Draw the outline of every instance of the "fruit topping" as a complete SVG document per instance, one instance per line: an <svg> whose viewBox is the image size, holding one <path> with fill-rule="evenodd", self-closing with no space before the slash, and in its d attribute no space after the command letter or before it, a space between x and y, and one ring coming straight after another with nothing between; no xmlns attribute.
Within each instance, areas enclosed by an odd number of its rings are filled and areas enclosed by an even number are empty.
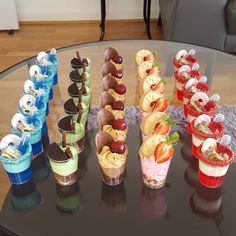
<svg viewBox="0 0 236 236"><path fill-rule="evenodd" d="M120 94L121 95L125 94L126 93L126 89L125 85L121 84L117 84L115 87L115 89L114 89L116 93Z"/></svg>
<svg viewBox="0 0 236 236"><path fill-rule="evenodd" d="M112 127L113 129L122 130L124 131L127 127L127 125L125 121L123 120L125 119L117 119L113 122Z"/></svg>
<svg viewBox="0 0 236 236"><path fill-rule="evenodd" d="M113 141L110 146L110 149L112 153L124 154L126 150L126 146L124 142L122 141Z"/></svg>
<svg viewBox="0 0 236 236"><path fill-rule="evenodd" d="M160 98L160 99L151 103L152 111L158 111L163 112L167 109L168 105L168 101L164 98Z"/></svg>
<svg viewBox="0 0 236 236"><path fill-rule="evenodd" d="M179 138L179 137L178 133L174 133L170 136L168 136L166 137L166 141L160 142L155 148L154 154L155 158L155 161L158 163L162 163L168 160L173 157L174 151L174 150L172 146L176 144L178 142Z"/></svg>
<svg viewBox="0 0 236 236"><path fill-rule="evenodd" d="M124 103L121 101L113 101L112 104L112 109L115 110L124 110Z"/></svg>
<svg viewBox="0 0 236 236"><path fill-rule="evenodd" d="M122 58L114 48L110 47L109 47L105 49L104 54L104 61L108 61L113 60L114 62L118 64L122 64L123 60Z"/></svg>

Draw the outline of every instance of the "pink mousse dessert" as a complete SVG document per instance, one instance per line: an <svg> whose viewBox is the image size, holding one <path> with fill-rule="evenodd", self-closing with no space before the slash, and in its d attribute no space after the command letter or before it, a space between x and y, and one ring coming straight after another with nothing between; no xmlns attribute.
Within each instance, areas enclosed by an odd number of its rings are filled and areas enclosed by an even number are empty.
<svg viewBox="0 0 236 236"><path fill-rule="evenodd" d="M188 52L185 50L180 50L175 56L173 60L173 63L175 67L175 71L176 70L182 66L183 65L187 65L191 66L195 63L197 63L197 58L195 56L195 51L196 50L192 49Z"/></svg>
<svg viewBox="0 0 236 236"><path fill-rule="evenodd" d="M190 127L190 123L199 116L203 114L205 114L211 117L215 114L217 106L217 102L220 100L220 96L217 94L212 95L209 99L209 97L206 93L202 92L197 92L192 96L190 100L186 106L187 117L188 125L188 130L190 134L191 132Z"/></svg>
<svg viewBox="0 0 236 236"><path fill-rule="evenodd" d="M185 116L187 116L186 106L190 100L193 95L197 92L202 91L200 92L204 92L208 95L209 95L210 89L208 85L206 84L207 80L207 77L205 76L200 76L202 77L198 80L194 78L192 78L184 85L182 90L183 100L183 107Z"/></svg>
<svg viewBox="0 0 236 236"><path fill-rule="evenodd" d="M141 160L141 164L143 177L143 181L146 186L150 188L155 189L163 187L165 184L170 164L172 158L174 153L173 145L177 143L179 139L179 135L177 133L173 133L171 136L155 135L151 136L144 141L140 148L139 153Z"/></svg>
<svg viewBox="0 0 236 236"><path fill-rule="evenodd" d="M201 75L199 71L198 72L199 66L197 63L194 63L191 68L189 65L184 65L182 66L177 70L174 72L175 81L176 93L177 100L178 99L182 101L183 99L183 88L188 81L192 78L196 78L198 80L200 79Z"/></svg>
<svg viewBox="0 0 236 236"><path fill-rule="evenodd" d="M213 118L205 114L203 114L198 117L190 123L190 131L192 134L192 155L197 158L197 148L208 138L213 138L217 140L221 138L223 136L224 132L224 125L223 123L224 119L224 115L222 114L218 114Z"/></svg>
<svg viewBox="0 0 236 236"><path fill-rule="evenodd" d="M206 139L200 147L198 147L197 154L199 161L199 168L198 177L201 184L207 187L212 188L217 188L221 186L224 180L224 176L225 176L231 163L233 162L234 158L234 153L229 146L231 139L230 135L225 135L218 141L214 140L216 139L210 138Z"/></svg>

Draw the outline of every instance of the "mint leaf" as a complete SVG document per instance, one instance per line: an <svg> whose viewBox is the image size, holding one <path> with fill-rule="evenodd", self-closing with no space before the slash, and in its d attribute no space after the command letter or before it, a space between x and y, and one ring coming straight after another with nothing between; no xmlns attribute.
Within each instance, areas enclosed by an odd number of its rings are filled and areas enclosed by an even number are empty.
<svg viewBox="0 0 236 236"><path fill-rule="evenodd" d="M153 66L155 66L159 67L159 65L157 61L154 61L153 64Z"/></svg>
<svg viewBox="0 0 236 236"><path fill-rule="evenodd" d="M152 53L156 58L157 56L157 51L153 51Z"/></svg>
<svg viewBox="0 0 236 236"><path fill-rule="evenodd" d="M171 135L166 137L166 143L173 146L176 145L179 140L179 134L176 132L175 132Z"/></svg>

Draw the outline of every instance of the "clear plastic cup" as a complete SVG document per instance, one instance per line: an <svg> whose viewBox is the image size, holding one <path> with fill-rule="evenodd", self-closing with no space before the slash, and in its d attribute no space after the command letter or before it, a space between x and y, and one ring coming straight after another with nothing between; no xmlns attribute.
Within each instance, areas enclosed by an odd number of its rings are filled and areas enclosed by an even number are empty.
<svg viewBox="0 0 236 236"><path fill-rule="evenodd" d="M54 174L55 179L58 184L63 186L70 185L74 184L78 179L78 153L79 153L77 145L73 143L69 144L69 142L64 149L61 144L63 143L59 142L58 145L62 150L64 150L69 147L72 154L72 157L69 158L65 160L59 160L50 154L50 149L51 145L47 150L47 155L49 159L52 170Z"/></svg>
<svg viewBox="0 0 236 236"><path fill-rule="evenodd" d="M6 157L2 156L0 156L0 159L6 172L8 175L9 179L12 183L17 185L26 183L26 182L32 178L31 158L31 152L32 150L30 145L28 145L25 152L21 156L17 158L7 159Z"/></svg>
<svg viewBox="0 0 236 236"><path fill-rule="evenodd" d="M229 155L229 159L225 161L218 161L210 160L205 157L204 156L201 151L201 146L198 147L197 152L197 156L199 160L199 165L198 178L200 183L206 187L211 188L217 188L219 187L223 184L224 178L226 174L231 163L233 162L234 158L234 154L232 150L227 146L224 146L218 143L217 144L217 148L223 149L225 153Z"/></svg>
<svg viewBox="0 0 236 236"><path fill-rule="evenodd" d="M168 160L162 163L157 163L155 160L154 156L150 156L152 157L145 157L141 158L141 164L143 179L144 184L148 187L153 189L157 189L162 187L165 185L168 172L171 160L171 159Z"/></svg>

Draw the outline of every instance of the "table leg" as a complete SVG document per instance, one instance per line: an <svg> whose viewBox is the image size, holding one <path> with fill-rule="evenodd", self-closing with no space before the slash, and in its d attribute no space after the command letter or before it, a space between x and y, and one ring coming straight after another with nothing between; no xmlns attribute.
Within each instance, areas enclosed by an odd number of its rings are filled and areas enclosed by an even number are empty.
<svg viewBox="0 0 236 236"><path fill-rule="evenodd" d="M144 0L143 3L143 18L146 25L146 10L147 4L147 0Z"/></svg>
<svg viewBox="0 0 236 236"><path fill-rule="evenodd" d="M152 39L150 31L150 18L151 4L151 0L144 0L143 9L143 15L144 21L146 25L146 34L147 32L148 39Z"/></svg>
<svg viewBox="0 0 236 236"><path fill-rule="evenodd" d="M146 21L147 21L146 25L146 29L148 37L148 39L152 39L150 31L150 16L151 4L151 0L148 0L147 13L147 17Z"/></svg>
<svg viewBox="0 0 236 236"><path fill-rule="evenodd" d="M106 1L104 0L100 0L101 4L101 21L100 26L101 28L100 39L98 40L102 41L104 37L105 33L105 26L106 10Z"/></svg>

